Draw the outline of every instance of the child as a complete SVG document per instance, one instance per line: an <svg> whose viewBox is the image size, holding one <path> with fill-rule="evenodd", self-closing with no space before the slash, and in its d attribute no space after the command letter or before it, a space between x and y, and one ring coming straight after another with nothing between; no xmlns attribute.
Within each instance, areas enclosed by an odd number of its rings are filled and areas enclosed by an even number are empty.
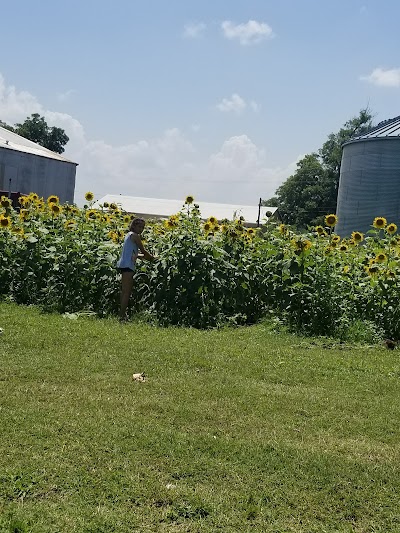
<svg viewBox="0 0 400 533"><path fill-rule="evenodd" d="M140 236L144 229L145 225L145 221L140 218L134 218L129 227L129 231L125 237L122 252L117 264L117 268L121 272L122 278L120 305L120 321L126 321L126 312L133 286L133 276L136 266L136 259L139 257L149 260L154 260L154 258L143 246ZM138 255L140 250L142 255Z"/></svg>

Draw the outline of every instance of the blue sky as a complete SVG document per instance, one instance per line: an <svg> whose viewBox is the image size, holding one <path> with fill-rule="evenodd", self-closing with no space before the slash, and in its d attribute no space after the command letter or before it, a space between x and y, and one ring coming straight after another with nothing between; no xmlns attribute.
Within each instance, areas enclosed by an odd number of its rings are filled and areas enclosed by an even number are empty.
<svg viewBox="0 0 400 533"><path fill-rule="evenodd" d="M22 121L34 111L44 115L49 124L63 127L70 138L64 156L78 163L75 201L80 203L85 191L92 190L98 199L106 193L178 199L192 193L199 201L257 204L259 197L270 198L280 184L294 171L299 158L320 148L330 133L336 131L362 108L369 106L377 122L400 114L400 38L398 30L400 3L396 0L221 0L213 2L196 0L69 0L65 2L20 0L16 3L0 0L2 18L0 74L0 119L11 124Z"/></svg>

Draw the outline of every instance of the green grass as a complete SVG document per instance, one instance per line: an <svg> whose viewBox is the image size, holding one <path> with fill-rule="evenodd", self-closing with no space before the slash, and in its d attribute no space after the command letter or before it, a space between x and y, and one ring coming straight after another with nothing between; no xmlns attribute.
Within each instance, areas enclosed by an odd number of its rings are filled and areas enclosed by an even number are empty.
<svg viewBox="0 0 400 533"><path fill-rule="evenodd" d="M398 351L388 351L382 347L340 346L328 341L304 339L283 333L275 333L267 325L212 331L181 329L162 329L139 323L121 325L114 320L83 318L72 320L56 315L43 315L37 310L4 303L0 305L0 387L0 532L165 532L373 532L400 531L400 365ZM132 373L146 372L146 383L132 381Z"/></svg>

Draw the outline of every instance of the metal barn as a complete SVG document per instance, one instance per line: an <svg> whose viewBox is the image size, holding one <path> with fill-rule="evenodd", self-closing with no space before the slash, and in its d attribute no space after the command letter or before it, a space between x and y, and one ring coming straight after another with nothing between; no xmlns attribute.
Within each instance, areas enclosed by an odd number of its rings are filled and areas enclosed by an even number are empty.
<svg viewBox="0 0 400 533"><path fill-rule="evenodd" d="M0 127L0 190L25 194L33 192L45 198L53 194L59 196L61 202L73 203L74 199L75 181L77 163L72 162L62 156L39 145L4 128Z"/></svg>
<svg viewBox="0 0 400 533"><path fill-rule="evenodd" d="M355 230L365 232L369 230L375 217L383 215L389 222L395 222L400 228L400 116L383 122L365 134L352 139L343 145L337 207L338 224L334 230L342 237L348 236Z"/></svg>

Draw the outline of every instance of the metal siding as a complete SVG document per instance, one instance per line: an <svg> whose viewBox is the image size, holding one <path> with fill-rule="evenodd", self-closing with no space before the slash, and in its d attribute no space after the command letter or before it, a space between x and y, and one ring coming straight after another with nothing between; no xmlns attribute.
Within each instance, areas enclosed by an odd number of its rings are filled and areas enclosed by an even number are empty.
<svg viewBox="0 0 400 533"><path fill-rule="evenodd" d="M9 175L7 168L12 167L16 169L16 172L13 171L13 180L11 185L11 189L16 192L27 194L31 192L35 192L40 196L46 198L51 194L55 194L59 196L61 202L74 202L74 196L76 165L70 162L47 158L27 153L20 152L0 147L0 167L4 168L3 181L6 181L6 176ZM4 184L5 189L8 190L9 185L8 182Z"/></svg>
<svg viewBox="0 0 400 533"><path fill-rule="evenodd" d="M338 224L335 229L337 233L343 237L349 236L355 230L365 232L369 230L373 221L376 216L383 216L389 221L400 225L400 138L386 138L359 140L344 145L342 158L337 207Z"/></svg>

